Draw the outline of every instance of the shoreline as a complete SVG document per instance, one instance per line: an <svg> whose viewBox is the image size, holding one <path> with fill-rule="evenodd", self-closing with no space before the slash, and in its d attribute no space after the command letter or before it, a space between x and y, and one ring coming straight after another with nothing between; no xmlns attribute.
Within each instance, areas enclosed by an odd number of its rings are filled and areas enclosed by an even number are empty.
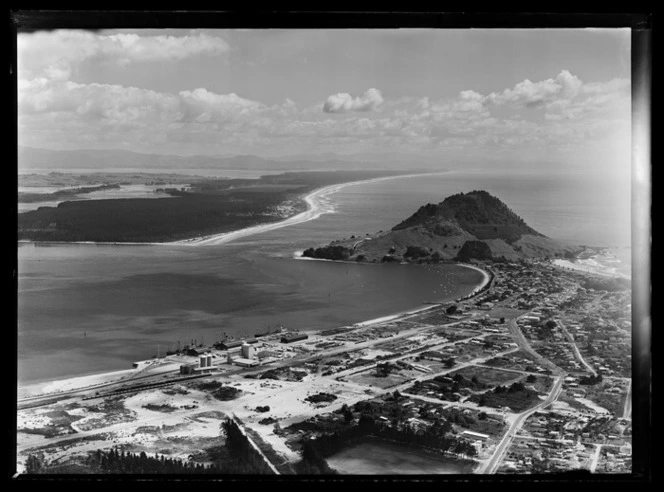
<svg viewBox="0 0 664 492"><path fill-rule="evenodd" d="M631 280L631 276L616 271L614 272L603 271L597 268L594 268L590 266L586 266L564 259L556 259L552 261L552 265L563 270L572 270L585 273L587 274L596 275L609 278L619 278L629 280Z"/></svg>
<svg viewBox="0 0 664 492"><path fill-rule="evenodd" d="M486 271L474 265L469 264L465 263L455 263L455 264L469 268L479 272L483 275L483 279L482 283L478 286L467 296L462 299L467 299L479 293L484 290L486 286L490 283L492 279L492 275Z"/></svg>
<svg viewBox="0 0 664 492"><path fill-rule="evenodd" d="M326 213L332 213L332 211L325 210L323 205L318 201L349 186L383 181L393 179L445 174L450 171L435 171L437 172L403 174L335 184L316 189L298 198L304 201L307 206L307 210L275 222L266 223L235 230L204 236L200 236L178 240L158 242L88 241L37 241L24 239L17 242L20 244L48 245L53 244L63 245L112 246L200 246L221 245L242 238L314 220Z"/></svg>
<svg viewBox="0 0 664 492"><path fill-rule="evenodd" d="M120 381L145 370L145 367L136 369L120 369L99 373L93 373L49 380L39 380L22 384L17 384L17 390L20 396L18 401L51 396L56 397L62 392L81 389L88 389L92 390L97 386ZM424 306L419 305L406 310L380 317L354 323L347 325L356 328L362 328L422 313L440 306L443 302L428 304ZM457 265L475 270L483 274L482 282L478 285L467 295L449 302L460 302L471 298L481 292L489 284L491 277L487 272L476 266L459 263ZM304 330L300 333L313 334L319 334L321 330ZM156 365L154 369L163 364L159 364L155 358ZM170 366L171 362L164 363ZM334 261L332 260L319 260L323 261Z"/></svg>
<svg viewBox="0 0 664 492"><path fill-rule="evenodd" d="M330 211L326 211L319 200L327 197L349 186L354 185L371 183L394 179L443 174L448 171L442 171L431 173L420 173L379 177L366 180L353 181L331 185L320 188L300 197L307 205L307 210L278 222L262 224L238 230L205 236L176 241L162 243L158 244L179 245L183 244L198 246L221 245L237 239L311 221L316 219L325 213L333 213Z"/></svg>

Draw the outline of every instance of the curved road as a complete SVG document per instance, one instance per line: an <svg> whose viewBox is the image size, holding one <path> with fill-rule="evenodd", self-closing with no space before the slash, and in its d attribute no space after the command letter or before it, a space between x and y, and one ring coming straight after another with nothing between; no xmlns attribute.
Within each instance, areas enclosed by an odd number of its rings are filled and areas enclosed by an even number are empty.
<svg viewBox="0 0 664 492"><path fill-rule="evenodd" d="M541 365L548 367L554 375L560 375L564 372L560 368L534 350L529 343L521 331L517 324L517 319L525 315L525 314L516 318L512 318L507 322L510 333L520 348L530 355Z"/></svg>
<svg viewBox="0 0 664 492"><path fill-rule="evenodd" d="M564 325L561 320L557 320L558 324L563 332L568 341L572 344L572 347L576 358L585 366L588 371L592 373L593 376L597 376L596 372L585 360L580 352L572 335L568 331Z"/></svg>

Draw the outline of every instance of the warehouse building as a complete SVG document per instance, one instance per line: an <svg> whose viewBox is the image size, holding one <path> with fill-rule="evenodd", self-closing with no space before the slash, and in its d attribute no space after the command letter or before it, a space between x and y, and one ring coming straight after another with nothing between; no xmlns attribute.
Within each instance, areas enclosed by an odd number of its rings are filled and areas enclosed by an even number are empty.
<svg viewBox="0 0 664 492"><path fill-rule="evenodd" d="M241 367L252 367L257 366L259 365L259 361L255 359L238 358L234 358L233 361L234 364Z"/></svg>
<svg viewBox="0 0 664 492"><path fill-rule="evenodd" d="M295 333L296 334L287 334L282 336L281 339L281 343L290 343L302 340L308 339L308 335Z"/></svg>

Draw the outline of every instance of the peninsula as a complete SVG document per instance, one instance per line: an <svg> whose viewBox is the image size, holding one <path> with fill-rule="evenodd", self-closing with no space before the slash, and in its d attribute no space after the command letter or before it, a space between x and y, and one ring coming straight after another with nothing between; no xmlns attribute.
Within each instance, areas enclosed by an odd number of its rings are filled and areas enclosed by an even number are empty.
<svg viewBox="0 0 664 492"><path fill-rule="evenodd" d="M322 259L379 262L400 262L435 263L441 261L497 260L501 261L531 258L543 258L560 257L571 258L585 248L566 245L545 236L529 226L500 200L487 192L482 190L448 196L442 203L422 206L417 212L388 231L362 237L353 236L332 242L328 246L306 249L301 256Z"/></svg>
<svg viewBox="0 0 664 492"><path fill-rule="evenodd" d="M317 189L332 185L407 174L395 171L322 171L318 172L291 172L263 176L258 179L226 179L193 177L186 188L164 188L165 198L136 198L66 201L55 207L43 207L18 215L18 240L75 242L80 241L103 242L134 242L145 243L178 241L211 236L261 225L277 223L306 210L308 205L302 198ZM88 193L95 190L85 188L56 194L73 196L77 193ZM114 188L120 185L101 184L97 187ZM52 199L56 193L51 193L42 199ZM32 194L30 201L42 200Z"/></svg>

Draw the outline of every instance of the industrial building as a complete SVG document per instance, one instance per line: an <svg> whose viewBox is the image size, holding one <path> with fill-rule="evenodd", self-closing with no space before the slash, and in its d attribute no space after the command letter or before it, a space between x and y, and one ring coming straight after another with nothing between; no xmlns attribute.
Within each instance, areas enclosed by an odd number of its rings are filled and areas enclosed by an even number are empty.
<svg viewBox="0 0 664 492"><path fill-rule="evenodd" d="M247 343L243 343L241 347L241 354L243 358L248 359L253 359L254 357L255 352L255 348L251 346L251 345Z"/></svg>
<svg viewBox="0 0 664 492"><path fill-rule="evenodd" d="M241 367L253 367L259 365L259 361L255 359L238 358L234 358L236 359L233 359L233 363Z"/></svg>
<svg viewBox="0 0 664 492"><path fill-rule="evenodd" d="M210 374L218 369L216 366L212 366L200 367L195 364L184 364L180 366L180 375L185 375Z"/></svg>
<svg viewBox="0 0 664 492"><path fill-rule="evenodd" d="M281 343L289 343L297 341L304 340L308 338L308 335L295 333L296 334L287 334L282 336L281 339Z"/></svg>
<svg viewBox="0 0 664 492"><path fill-rule="evenodd" d="M205 353L199 355L199 360L198 365L194 364L185 364L180 366L180 374L190 375L193 374L207 374L217 370L217 367L213 366L212 361L213 357L211 353Z"/></svg>
<svg viewBox="0 0 664 492"><path fill-rule="evenodd" d="M212 365L212 356L209 352L205 354L201 354L199 357L199 368L211 367Z"/></svg>

